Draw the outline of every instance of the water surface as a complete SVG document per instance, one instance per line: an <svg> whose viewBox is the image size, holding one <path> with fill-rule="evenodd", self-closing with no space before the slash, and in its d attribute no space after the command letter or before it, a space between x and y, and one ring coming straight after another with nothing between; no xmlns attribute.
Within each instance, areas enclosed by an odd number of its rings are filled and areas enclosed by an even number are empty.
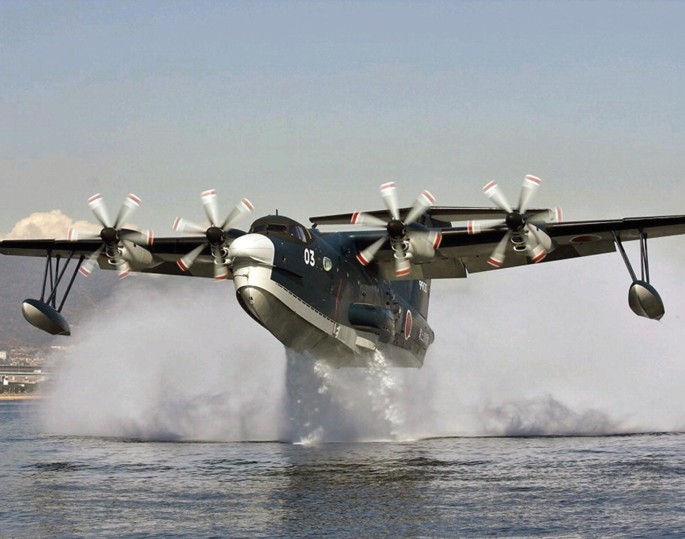
<svg viewBox="0 0 685 539"><path fill-rule="evenodd" d="M651 434L590 437L448 438L389 443L343 443L304 445L274 442L251 443L147 442L127 439L44 435L35 420L36 403L0 402L0 435L2 490L0 510L3 537L97 536L122 537L166 536L229 537L375 536L390 537L505 537L552 536L685 537L685 434Z"/></svg>

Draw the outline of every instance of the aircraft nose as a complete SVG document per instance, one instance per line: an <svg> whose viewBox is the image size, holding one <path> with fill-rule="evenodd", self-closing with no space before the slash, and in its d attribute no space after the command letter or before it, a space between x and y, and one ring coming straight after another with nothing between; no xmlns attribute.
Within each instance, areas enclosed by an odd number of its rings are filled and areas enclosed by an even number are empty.
<svg viewBox="0 0 685 539"><path fill-rule="evenodd" d="M233 260L234 264L245 262L249 263L254 262L266 265L273 265L275 252L274 245L269 238L261 234L250 233L239 237L232 241L229 248L230 256Z"/></svg>

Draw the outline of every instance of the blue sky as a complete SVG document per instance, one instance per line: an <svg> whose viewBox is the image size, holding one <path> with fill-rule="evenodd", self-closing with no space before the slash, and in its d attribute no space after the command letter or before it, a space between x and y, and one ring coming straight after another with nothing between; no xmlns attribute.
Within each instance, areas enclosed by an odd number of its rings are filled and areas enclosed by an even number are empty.
<svg viewBox="0 0 685 539"><path fill-rule="evenodd" d="M60 208L75 218L88 217L84 199L101 190L113 207L131 190L145 200L137 220L164 235L177 214L200 218L198 192L209 187L217 187L227 208L238 197L249 196L263 213L278 208L300 220L314 214L378 207L377 184L390 179L399 181L406 204L423 188L431 189L443 205L484 204L479 188L491 178L507 184L513 198L525 173L534 173L546 180L540 203L565 206L570 219L678 212L672 193L684 194L681 152L685 141L685 80L681 31L685 18L685 5L673 2L32 2L5 1L0 7L0 110L0 178L7 207L0 218L0 231L32 212Z"/></svg>

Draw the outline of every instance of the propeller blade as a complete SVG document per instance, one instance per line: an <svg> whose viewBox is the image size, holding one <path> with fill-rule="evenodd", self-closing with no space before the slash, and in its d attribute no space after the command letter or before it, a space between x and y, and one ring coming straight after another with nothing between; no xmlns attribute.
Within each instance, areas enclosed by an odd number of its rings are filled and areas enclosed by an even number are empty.
<svg viewBox="0 0 685 539"><path fill-rule="evenodd" d="M115 252L113 259L114 264L118 271L118 279L121 280L125 278L130 274L131 268L127 260L124 255L119 253L118 248ZM132 247L131 242L121 240L121 245L124 253Z"/></svg>
<svg viewBox="0 0 685 539"><path fill-rule="evenodd" d="M540 186L541 180L535 176L527 175L524 179L518 205L518 210L521 214L525 213L534 195Z"/></svg>
<svg viewBox="0 0 685 539"><path fill-rule="evenodd" d="M202 203L211 226L216 226L220 221L219 215L217 195L215 189L204 191L201 195Z"/></svg>
<svg viewBox="0 0 685 539"><path fill-rule="evenodd" d="M124 259L118 256L118 262L117 266L118 270L118 279L121 280L129 276L131 269L129 263Z"/></svg>
<svg viewBox="0 0 685 539"><path fill-rule="evenodd" d="M527 254L531 259L533 263L537 263L541 261L546 257L547 253L545 249L540 245L538 245L531 249L527 249Z"/></svg>
<svg viewBox="0 0 685 539"><path fill-rule="evenodd" d="M433 248L433 249L437 250L440 246L443 238L442 234L440 231L432 230L428 232L428 237L432 244Z"/></svg>
<svg viewBox="0 0 685 539"><path fill-rule="evenodd" d="M100 223L104 227L110 227L111 223L102 195L98 193L92 196L88 200L88 205Z"/></svg>
<svg viewBox="0 0 685 539"><path fill-rule="evenodd" d="M409 275L411 272L411 264L409 258L403 254L399 257L396 252L395 257L395 275L398 277L403 277Z"/></svg>
<svg viewBox="0 0 685 539"><path fill-rule="evenodd" d="M551 249L552 245L552 241L548 234L543 230L538 227L532 223L527 223L525 229L529 231L529 236L532 235L535 239L538 244L542 246L546 250Z"/></svg>
<svg viewBox="0 0 685 539"><path fill-rule="evenodd" d="M400 220L399 212L396 188L396 184L393 182L388 182L380 186L380 191L386 206L393 220Z"/></svg>
<svg viewBox="0 0 685 539"><path fill-rule="evenodd" d="M436 232L435 238L433 241L433 245L434 249L438 250L440 246L443 239L443 236L441 232Z"/></svg>
<svg viewBox="0 0 685 539"><path fill-rule="evenodd" d="M419 230L413 230L408 232L407 237L410 240L408 241L417 243L423 241L429 242L434 250L437 250L441 244L443 238L442 233L438 230L432 229L427 231Z"/></svg>
<svg viewBox="0 0 685 539"><path fill-rule="evenodd" d="M416 221L419 216L424 213L427 208L431 206L435 203L435 198L430 192L426 190L421 193L414 203L411 209L407 215L404 221L406 225L410 224Z"/></svg>
<svg viewBox="0 0 685 539"><path fill-rule="evenodd" d="M494 203L500 208L509 213L513 211L499 187L494 181L492 181L484 186L483 189L484 194Z"/></svg>
<svg viewBox="0 0 685 539"><path fill-rule="evenodd" d="M351 219L351 224L355 224L363 226L384 227L388 224L384 220L369 214L364 213L360 212L354 212Z"/></svg>
<svg viewBox="0 0 685 539"><path fill-rule="evenodd" d="M185 233L190 233L205 234L207 228L194 222L183 219L177 217L173 225L173 230L178 232Z"/></svg>
<svg viewBox="0 0 685 539"><path fill-rule="evenodd" d="M247 198L243 198L236 206L227 217L221 226L222 230L227 231L230 227L231 224L244 214L250 212L254 210L254 206Z"/></svg>
<svg viewBox="0 0 685 539"><path fill-rule="evenodd" d="M141 199L135 195L131 193L129 193L118 213L115 223L113 224L113 228L118 228L125 223L125 222L130 216L140 205Z"/></svg>
<svg viewBox="0 0 685 539"><path fill-rule="evenodd" d="M529 235L526 244L526 253L531 259L533 263L537 263L543 260L547 256L547 251L542 244L538 242L537 237L533 234Z"/></svg>
<svg viewBox="0 0 685 539"><path fill-rule="evenodd" d="M494 229L498 227L502 226L506 224L506 219L497 219L495 220L469 220L466 224L467 232L469 235L473 235L481 233L484 230Z"/></svg>
<svg viewBox="0 0 685 539"><path fill-rule="evenodd" d="M364 266L366 266L372 262L376 254L387 240L387 236L384 236L376 241L360 252L356 256L357 260Z"/></svg>
<svg viewBox="0 0 685 539"><path fill-rule="evenodd" d="M80 274L86 277L90 276L90 275L97 265L97 260L100 255L104 249L104 245L102 245L87 258L84 262L79 269Z"/></svg>
<svg viewBox="0 0 685 539"><path fill-rule="evenodd" d="M220 264L214 263L214 279L218 281L225 280L228 278L228 269L225 264Z"/></svg>
<svg viewBox="0 0 685 539"><path fill-rule="evenodd" d="M194 262L200 254L206 247L208 244L208 242L203 242L187 254L177 261L177 265L181 268L182 271L187 271L192 266Z"/></svg>
<svg viewBox="0 0 685 539"><path fill-rule="evenodd" d="M67 235L69 241L76 241L80 239L93 239L100 238L99 233L87 231L80 230L72 227L70 227L68 231L68 237Z"/></svg>
<svg viewBox="0 0 685 539"><path fill-rule="evenodd" d="M500 268L503 265L506 258L506 251L512 232L508 231L500 241L496 247L487 261L490 265L496 268Z"/></svg>
<svg viewBox="0 0 685 539"><path fill-rule="evenodd" d="M145 231L125 230L120 233L120 239L128 241L143 247L152 246L154 242L154 236L153 232L149 230Z"/></svg>
<svg viewBox="0 0 685 539"><path fill-rule="evenodd" d="M561 207L555 207L535 214L527 219L527 222L534 224L539 227L540 224L549 223L559 223L563 222L563 211Z"/></svg>

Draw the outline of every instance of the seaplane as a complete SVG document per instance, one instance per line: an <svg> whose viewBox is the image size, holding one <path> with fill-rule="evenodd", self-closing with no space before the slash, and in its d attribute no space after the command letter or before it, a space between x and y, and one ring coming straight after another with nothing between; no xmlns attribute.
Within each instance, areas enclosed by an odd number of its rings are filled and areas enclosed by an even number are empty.
<svg viewBox="0 0 685 539"><path fill-rule="evenodd" d="M92 196L87 203L102 228L96 234L70 229L66 239L1 240L0 254L45 258L40 299L26 299L22 305L23 316L34 326L53 335L70 335L71 327L61 312L78 274L88 276L97 268L117 271L120 279L137 272L233 281L236 299L244 311L289 350L327 361L336 367L365 367L378 352L394 367L421 367L435 334L427 322L432 279L465 278L472 273L554 262L566 259L619 252L630 275L628 302L634 314L659 321L665 312L664 303L649 279L648 239L685 234L685 215L564 222L561 208L533 208L532 202L542 180L530 174L524 178L517 205L513 207L497 183L489 182L482 190L491 203L488 207L438 206L430 191L423 191L410 206L400 207L397 185L391 181L380 186L383 209L312 217L310 227L280 214L258 217L246 231L233 226L255 208L244 198L223 219L216 190L210 189L200 194L207 225L177 217L172 228L180 235L165 237L124 226L142 201L130 193L113 221L100 194ZM628 241L639 241L640 256L638 273L633 267L623 245Z"/></svg>

